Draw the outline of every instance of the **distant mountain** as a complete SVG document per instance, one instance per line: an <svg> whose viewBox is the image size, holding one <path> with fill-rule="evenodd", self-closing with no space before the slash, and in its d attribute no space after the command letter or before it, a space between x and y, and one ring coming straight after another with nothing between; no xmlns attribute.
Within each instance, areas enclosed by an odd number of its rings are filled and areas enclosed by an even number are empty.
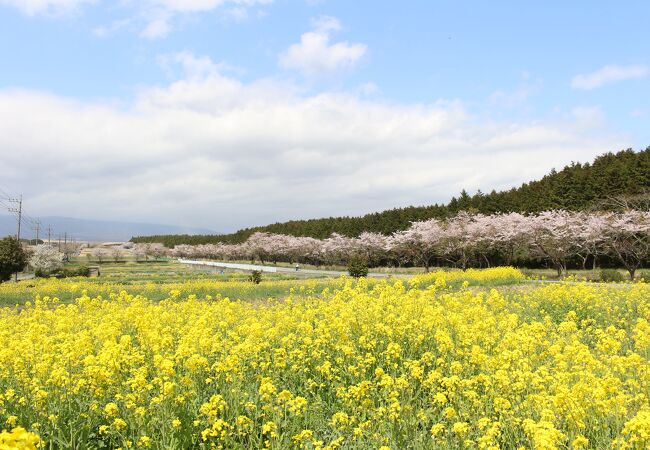
<svg viewBox="0 0 650 450"><path fill-rule="evenodd" d="M47 225L50 225L56 236L52 236L53 240L60 233L67 232L70 237L83 241L127 241L133 236L143 235L174 234L192 235L199 234L216 234L214 230L155 224L80 219L64 217L39 217L46 230L41 230L40 239L47 238ZM0 215L0 237L16 234L16 217L8 215ZM35 232L28 227L24 227L20 237L35 238Z"/></svg>

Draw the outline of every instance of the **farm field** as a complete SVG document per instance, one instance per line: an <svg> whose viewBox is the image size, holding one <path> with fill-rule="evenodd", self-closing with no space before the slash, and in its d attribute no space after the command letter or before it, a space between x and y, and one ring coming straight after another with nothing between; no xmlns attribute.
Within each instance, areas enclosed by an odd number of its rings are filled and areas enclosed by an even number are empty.
<svg viewBox="0 0 650 450"><path fill-rule="evenodd" d="M192 267L177 263L177 259L171 258L154 261L137 261L133 258L124 257L118 263L107 261L100 264L96 261L78 258L72 258L72 262L67 266L74 267L80 265L100 266L103 278L111 277L125 282L134 279L158 279L164 282L168 282L173 279L182 281L203 274L216 276L221 274L219 269L198 266ZM371 267L369 271L397 276L410 276L419 275L425 272L425 268L420 266L410 267ZM588 270L574 269L567 269L566 274L562 278L569 277L582 280L599 281L601 269ZM523 269L524 274L528 277L540 279L558 280L557 271L551 268L536 268L532 269ZM347 266L338 264L326 264L316 265L301 263L300 269L347 272ZM295 264L280 262L275 263L255 261L254 265L264 265L274 267L294 268ZM226 271L225 275L230 279L238 277L245 279L248 275L242 272ZM641 278L650 278L650 271L642 268L637 274L637 280ZM267 275L273 278L293 279L298 277L278 273ZM239 259L230 259L221 262L251 264L251 260ZM433 267L429 271L451 271L456 269L441 267ZM622 269L616 269L622 276L626 278L626 271Z"/></svg>
<svg viewBox="0 0 650 450"><path fill-rule="evenodd" d="M192 268L170 261L140 263L130 262L100 264L101 277L73 278L62 280L54 279L34 279L21 282L0 284L0 306L22 304L38 295L56 297L63 303L73 302L85 290L89 296L102 295L109 299L111 293L115 295L126 289L130 294L141 294L152 300L161 300L169 297L171 291L178 291L177 296L194 294L200 297L217 291L221 296L248 300L278 298L288 295L292 288L301 289L312 289L312 294L325 288L339 285L331 280L315 278L306 283L300 283L293 277L281 274L264 274L264 280L276 282L257 285L248 282L249 273L230 271L223 272L198 268Z"/></svg>
<svg viewBox="0 0 650 450"><path fill-rule="evenodd" d="M123 283L94 279L72 279L0 285L3 304L21 304L0 309L0 416L3 432L0 443L23 440L27 447L38 440L46 448L303 448L307 449L362 448L536 448L648 448L650 413L650 287L635 283L618 290L602 284L529 285L516 269L499 268L480 271L431 273L406 280L266 280L256 286L235 274L224 280L209 279L207 274L187 273L170 277L170 282L144 283L137 271Z"/></svg>

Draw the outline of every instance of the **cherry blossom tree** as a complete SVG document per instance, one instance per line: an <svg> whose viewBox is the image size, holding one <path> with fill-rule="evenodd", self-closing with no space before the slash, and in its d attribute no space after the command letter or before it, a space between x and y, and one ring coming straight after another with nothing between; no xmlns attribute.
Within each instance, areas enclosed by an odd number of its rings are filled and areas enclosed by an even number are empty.
<svg viewBox="0 0 650 450"><path fill-rule="evenodd" d="M558 271L558 276L565 274L569 263L580 261L584 269L590 257L595 268L597 256L604 255L619 262L634 276L635 272L648 257L649 212L635 211L618 212L573 212L557 210L528 215L514 213L487 215L462 212L444 221L433 219L412 223L408 229L386 236L376 233L364 232L357 239L334 233L325 240L269 233L254 233L244 243L234 244L178 245L170 253L175 256L214 259L287 262L346 264L353 258L360 258L373 266L388 260L395 261L396 265L410 264L424 266L426 272L437 259L465 269L471 266L490 266L494 260L511 264L520 259L532 258L546 261ZM146 254L153 253L154 244L147 244ZM162 245L155 243L157 251L164 252Z"/></svg>
<svg viewBox="0 0 650 450"><path fill-rule="evenodd" d="M573 213L561 210L553 210L530 216L522 223L523 227L521 231L522 235L526 240L532 255L549 262L556 268L559 277L566 273L567 260L578 253L575 236L575 231L573 226Z"/></svg>
<svg viewBox="0 0 650 450"><path fill-rule="evenodd" d="M622 213L614 214L607 218L605 232L606 238L604 242L607 254L622 264L628 272L631 280L633 280L637 269L639 269L644 261L650 258L650 212L629 210Z"/></svg>
<svg viewBox="0 0 650 450"><path fill-rule="evenodd" d="M359 235L355 246L357 254L365 260L371 267L376 265L386 257L388 249L388 241L387 237L379 233L364 232Z"/></svg>
<svg viewBox="0 0 650 450"><path fill-rule="evenodd" d="M404 256L415 264L424 266L428 273L431 264L440 253L440 245L444 229L442 223L436 219L431 219L426 221L415 222L406 230L394 234L389 242L391 251Z"/></svg>
<svg viewBox="0 0 650 450"><path fill-rule="evenodd" d="M354 239L333 232L330 237L324 240L321 250L321 253L325 261L332 264L337 263L346 263L354 253L355 241Z"/></svg>
<svg viewBox="0 0 650 450"><path fill-rule="evenodd" d="M480 227L486 225L485 221L476 224L475 216L465 212L461 212L456 216L448 220L442 228L442 233L438 242L439 253L444 259L458 266L464 270L468 268L470 262L473 258L476 250L482 240L482 233L485 231Z"/></svg>
<svg viewBox="0 0 650 450"><path fill-rule="evenodd" d="M583 212L574 214L572 225L576 248L576 255L580 258L582 265L582 270L586 269L587 260L592 257L592 270L596 269L598 256L604 254L604 245L607 238L606 234L608 222L611 218L611 213L598 212L594 213Z"/></svg>
<svg viewBox="0 0 650 450"><path fill-rule="evenodd" d="M498 214L486 216L490 223L489 228L482 236L487 242L493 252L498 254L499 256L506 265L512 265L520 252L526 247L526 239L522 232L525 228L525 224L527 217L519 213L510 213L506 214Z"/></svg>
<svg viewBox="0 0 650 450"><path fill-rule="evenodd" d="M29 260L29 265L34 269L37 274L48 274L63 267L64 254L48 244L42 244L36 246L32 255Z"/></svg>
<svg viewBox="0 0 650 450"><path fill-rule="evenodd" d="M249 237L246 242L249 254L253 262L258 258L262 265L273 255L277 255L276 244L278 241L278 235L274 235L269 233L260 232L256 232Z"/></svg>
<svg viewBox="0 0 650 450"><path fill-rule="evenodd" d="M104 259L108 257L108 253L107 249L100 247L96 247L98 248L93 249L92 254L99 263L103 262Z"/></svg>

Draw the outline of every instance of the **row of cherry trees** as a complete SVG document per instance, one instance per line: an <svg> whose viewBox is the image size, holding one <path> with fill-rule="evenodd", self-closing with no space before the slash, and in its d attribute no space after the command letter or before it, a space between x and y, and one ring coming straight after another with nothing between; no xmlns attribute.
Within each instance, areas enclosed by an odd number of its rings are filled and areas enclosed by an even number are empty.
<svg viewBox="0 0 650 450"><path fill-rule="evenodd" d="M636 270L650 258L650 212L631 210L623 212L575 212L556 210L530 215L515 213L489 215L461 213L451 219L443 221L434 219L414 223L407 229L388 236L366 232L355 238L334 234L325 240L261 232L253 234L246 242L239 244L178 245L171 252L173 256L233 260L251 259L263 262L296 262L318 264L342 264L355 257L365 259L371 266L384 265L410 265L423 266L427 270L433 265L451 265L462 268L490 266L496 264L522 264L543 262L557 269L559 275L566 272L567 264L579 262L584 269L589 262L595 268L597 259L602 258L624 267L633 279Z"/></svg>

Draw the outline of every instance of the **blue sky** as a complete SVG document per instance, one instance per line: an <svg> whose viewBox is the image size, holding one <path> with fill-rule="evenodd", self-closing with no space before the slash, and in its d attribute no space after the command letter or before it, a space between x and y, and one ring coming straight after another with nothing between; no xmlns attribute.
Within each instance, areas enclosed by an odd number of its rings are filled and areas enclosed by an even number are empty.
<svg viewBox="0 0 650 450"><path fill-rule="evenodd" d="M157 0L112 2L99 0L0 0L0 116L11 136L0 147L8 155L1 173L4 189L26 193L37 214L157 221L227 230L269 221L337 214L359 214L383 208L446 201L461 188L489 190L514 185L573 160L587 161L604 151L650 146L650 41L647 37L648 2L468 2L434 1L388 2L318 0ZM197 199L192 205L180 205L173 200L179 192ZM26 168L19 156L37 158L43 165ZM79 187L84 186L97 204L91 208ZM37 169L49 171L40 184L33 182ZM268 117L281 134L267 128L262 117ZM296 199L295 190L304 193L308 200ZM53 168L57 156L68 162ZM255 193L262 191L268 194L263 202ZM170 137L178 122L185 125ZM228 210L226 219L214 209Z"/></svg>

